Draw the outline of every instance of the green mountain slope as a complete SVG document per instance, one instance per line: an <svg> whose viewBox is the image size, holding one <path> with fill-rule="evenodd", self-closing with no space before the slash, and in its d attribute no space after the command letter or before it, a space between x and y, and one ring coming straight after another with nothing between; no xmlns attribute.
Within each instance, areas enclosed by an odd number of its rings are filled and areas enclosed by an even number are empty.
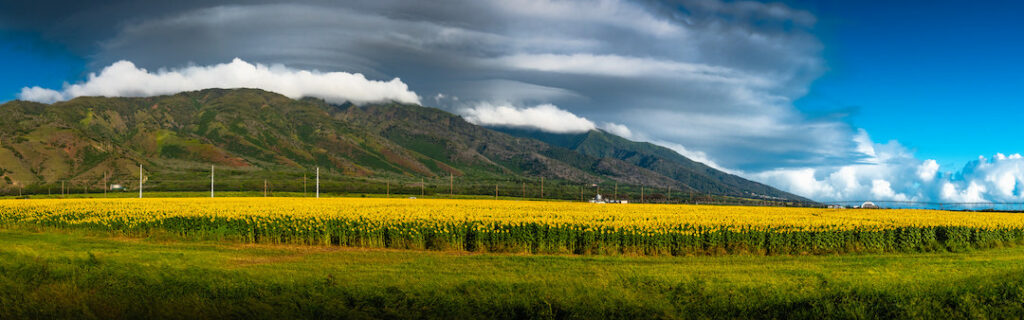
<svg viewBox="0 0 1024 320"><path fill-rule="evenodd" d="M292 181L310 173L313 167L320 167L324 174L349 179L411 181L457 177L462 181L494 186L496 182L512 184L542 177L567 185L622 183L626 190L632 185L750 197L730 188L708 188L731 178L710 173L689 176L681 169L676 173L660 165L649 165L638 158L602 152L601 138L618 145L629 141L614 136L594 137L594 142L572 145L547 143L528 137L515 136L470 124L458 116L437 109L392 103L360 106L328 104L318 99L293 99L257 89L212 89L165 96L141 98L83 97L50 105L20 101L9 102L0 106L0 190L21 186L53 186L65 181L80 187L100 188L105 182L138 180L138 164L145 166L147 178L171 190L176 184L200 187L213 164L230 179L253 181L269 178ZM715 179L719 182L702 183L701 179Z"/></svg>
<svg viewBox="0 0 1024 320"><path fill-rule="evenodd" d="M517 136L533 138L557 146L567 148L592 157L617 159L635 166L653 171L679 182L692 190L713 194L753 198L765 198L794 199L802 201L811 201L795 195L715 169L699 162L694 161L668 148L645 142L636 142L599 130L595 130L578 134L556 134L529 130L505 128L495 128L493 129Z"/></svg>

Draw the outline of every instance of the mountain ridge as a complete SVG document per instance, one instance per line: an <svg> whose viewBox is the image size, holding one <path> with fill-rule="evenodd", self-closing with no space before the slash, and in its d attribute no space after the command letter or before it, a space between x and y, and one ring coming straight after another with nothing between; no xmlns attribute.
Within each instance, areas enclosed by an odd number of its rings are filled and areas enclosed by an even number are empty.
<svg viewBox="0 0 1024 320"><path fill-rule="evenodd" d="M671 149L651 143L634 141L597 129L575 134L551 133L527 129L504 128L497 127L493 129L517 136L529 137L579 152L583 154L598 157L614 158L665 175L694 189L717 194L727 194L750 197L764 197L786 199L795 196L772 187L731 174L690 159ZM707 181L715 182L708 185Z"/></svg>
<svg viewBox="0 0 1024 320"><path fill-rule="evenodd" d="M193 179L213 164L255 176L265 171L302 171L314 166L325 168L339 176L407 180L449 176L481 181L511 181L543 177L571 184L619 183L750 198L754 195L726 188L707 188L658 166L645 166L634 158L606 154L598 139L609 140L612 145L638 147L617 136L592 137L595 141L573 148L529 137L513 135L471 124L459 116L435 108L395 103L334 105L315 98L292 99L259 89L209 89L162 96L135 98L81 97L48 105L24 101L13 101L0 105L0 186L53 184L68 179L98 184L112 177L137 177L137 163L144 163L153 174L167 180ZM807 201L795 195L787 195L786 200Z"/></svg>

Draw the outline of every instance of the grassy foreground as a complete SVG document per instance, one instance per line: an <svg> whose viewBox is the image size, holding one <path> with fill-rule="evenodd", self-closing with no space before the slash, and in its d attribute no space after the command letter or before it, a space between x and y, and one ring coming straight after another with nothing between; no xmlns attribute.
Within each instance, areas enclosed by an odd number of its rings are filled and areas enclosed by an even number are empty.
<svg viewBox="0 0 1024 320"><path fill-rule="evenodd" d="M251 245L97 237L80 233L0 230L0 318L527 318L1024 318L1024 247L955 253L800 256L721 256L665 257L510 255L327 247Z"/></svg>

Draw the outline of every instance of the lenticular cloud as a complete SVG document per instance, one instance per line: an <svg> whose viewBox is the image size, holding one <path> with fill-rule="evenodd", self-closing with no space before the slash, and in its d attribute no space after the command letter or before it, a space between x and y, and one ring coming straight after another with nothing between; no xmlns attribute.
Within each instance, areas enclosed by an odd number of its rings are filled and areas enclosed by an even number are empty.
<svg viewBox="0 0 1024 320"><path fill-rule="evenodd" d="M543 104L531 107L521 108L508 105L499 105L483 102L472 108L462 109L461 113L467 121L478 125L531 128L554 133L579 133L595 129L596 125L591 121L551 104Z"/></svg>
<svg viewBox="0 0 1024 320"><path fill-rule="evenodd" d="M150 72L145 69L136 67L132 62L123 60L106 67L99 74L91 73L85 82L64 85L61 91L38 87L24 87L18 97L23 100L51 103L82 96L133 97L152 96L212 88L256 88L279 93L292 98L317 97L332 103L352 102L357 104L388 101L419 104L420 100L417 94L398 78L387 81L368 80L364 75L356 73L307 71L292 69L280 64L270 65L252 64L236 57L232 62L208 66L193 66L177 69Z"/></svg>

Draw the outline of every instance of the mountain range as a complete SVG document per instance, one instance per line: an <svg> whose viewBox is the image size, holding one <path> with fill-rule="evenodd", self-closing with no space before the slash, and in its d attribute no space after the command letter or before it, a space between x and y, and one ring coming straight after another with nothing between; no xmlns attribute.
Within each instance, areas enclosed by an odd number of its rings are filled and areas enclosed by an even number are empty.
<svg viewBox="0 0 1024 320"><path fill-rule="evenodd" d="M315 166L337 176L358 179L384 179L406 181L449 178L481 183L523 181L544 177L555 184L620 184L625 188L645 187L742 198L810 202L804 198L712 168L658 145L633 141L599 130L575 134L555 134L519 129L481 127L440 109L399 103L353 104L334 105L315 98L293 99L259 89L209 89L164 96L137 98L81 97L51 105L17 100L0 105L0 188L51 185L66 180L101 187L104 181L138 179L139 163L146 167L148 179L162 178L164 182L200 180L212 164L237 176L253 178L268 172L293 176L306 174Z"/></svg>

